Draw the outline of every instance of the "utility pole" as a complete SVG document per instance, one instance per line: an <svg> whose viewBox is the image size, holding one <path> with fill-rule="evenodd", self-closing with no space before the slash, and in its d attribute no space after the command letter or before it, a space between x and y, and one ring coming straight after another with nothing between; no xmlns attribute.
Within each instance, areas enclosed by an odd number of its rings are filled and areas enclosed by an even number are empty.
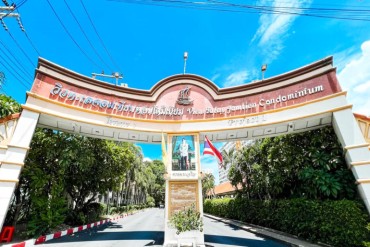
<svg viewBox="0 0 370 247"><path fill-rule="evenodd" d="M0 21L3 27L7 32L8 30L8 28L4 20L7 17L12 17L17 19L18 24L20 27L22 31L25 31L21 21L20 18L20 14L18 13L13 13L14 9L15 11L16 6L15 4L9 5L7 1L6 0L2 0L3 2L6 6L0 6Z"/></svg>

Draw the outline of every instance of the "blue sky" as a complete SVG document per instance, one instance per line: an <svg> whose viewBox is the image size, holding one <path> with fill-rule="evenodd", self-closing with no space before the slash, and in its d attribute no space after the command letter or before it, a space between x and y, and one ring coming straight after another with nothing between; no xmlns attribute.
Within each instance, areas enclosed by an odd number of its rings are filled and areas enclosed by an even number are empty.
<svg viewBox="0 0 370 247"><path fill-rule="evenodd" d="M192 4L187 0L176 4L160 1L141 0L141 4L134 0L90 0L76 1L20 0L17 4L19 13L26 32L22 32L15 18L5 17L4 22L9 30L0 29L0 70L6 74L6 82L1 91L13 97L21 103L25 102L26 91L31 88L38 55L67 68L88 76L103 71L107 74L117 71L124 74L123 82L134 88L148 89L161 79L183 71L183 52L188 51L187 73L197 74L212 80L221 88L250 82L261 78L260 68L263 63L268 65L265 78L281 74L300 67L328 56L334 56L334 61L342 88L348 92L348 101L354 105L353 110L366 115L370 115L370 21L343 20L337 18L364 18L369 20L370 2L363 0L333 1L325 0L288 0L240 1L232 0L221 2L201 0ZM161 158L160 146L142 145L145 156L152 159ZM269 8L283 12L294 11L296 15L282 14L272 14L267 11L257 11L249 6ZM212 156L202 159L202 166L216 171L217 166ZM303 15L324 15L328 13L334 18L318 18ZM59 22L49 3L51 4L64 26ZM89 21L90 16L99 35L95 33L94 28ZM71 9L79 23L68 10ZM84 5L89 15L84 12ZM363 13L357 10L368 10ZM83 33L78 24L82 25ZM67 29L73 40L68 36Z"/></svg>

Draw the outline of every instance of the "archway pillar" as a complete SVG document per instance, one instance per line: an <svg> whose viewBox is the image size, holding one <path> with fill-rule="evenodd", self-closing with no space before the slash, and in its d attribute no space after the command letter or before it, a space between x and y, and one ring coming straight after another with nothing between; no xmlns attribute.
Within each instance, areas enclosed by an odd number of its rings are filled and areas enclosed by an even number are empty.
<svg viewBox="0 0 370 247"><path fill-rule="evenodd" d="M24 166L24 161L28 151L30 143L34 133L39 117L39 113L31 112L33 111L24 110L23 111L14 132L13 136L12 136L1 161L0 172L0 229L2 228L14 191L19 181L19 176L23 166Z"/></svg>
<svg viewBox="0 0 370 247"><path fill-rule="evenodd" d="M188 245L190 242L198 246L204 246L204 235L203 231L195 230L189 231L178 235L174 226L170 222L171 218L175 213L194 206L194 209L199 212L202 220L203 220L202 184L202 177L200 159L199 133L190 133L185 135L175 134L167 134L167 145L168 155L165 155L164 161L166 169L165 180L166 178L165 201L165 219L164 246L170 246L187 243Z"/></svg>
<svg viewBox="0 0 370 247"><path fill-rule="evenodd" d="M356 120L351 109L345 109L347 110L338 111L333 113L333 126L335 131L342 146L345 150L345 157L348 168L353 172L359 192L366 206L369 213L370 213L370 157L369 144L365 140L363 136Z"/></svg>

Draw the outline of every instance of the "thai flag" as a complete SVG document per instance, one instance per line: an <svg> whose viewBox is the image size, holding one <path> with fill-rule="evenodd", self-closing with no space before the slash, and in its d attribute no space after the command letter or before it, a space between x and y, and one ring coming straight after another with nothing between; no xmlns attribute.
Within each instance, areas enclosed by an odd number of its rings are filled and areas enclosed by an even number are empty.
<svg viewBox="0 0 370 247"><path fill-rule="evenodd" d="M205 135L205 139L204 146L203 155L207 154L212 155L216 157L220 165L224 164L223 163L223 158L221 153L217 150L209 139Z"/></svg>

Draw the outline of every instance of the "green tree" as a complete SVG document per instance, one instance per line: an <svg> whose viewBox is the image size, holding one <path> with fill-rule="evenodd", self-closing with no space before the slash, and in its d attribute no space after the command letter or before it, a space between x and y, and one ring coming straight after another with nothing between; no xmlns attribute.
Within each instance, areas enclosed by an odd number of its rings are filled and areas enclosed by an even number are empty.
<svg viewBox="0 0 370 247"><path fill-rule="evenodd" d="M19 184L6 221L14 224L18 221L28 222L29 231L32 236L46 233L56 226L64 222L71 224L80 224L93 221L103 209L95 202L98 196L111 191L114 196L111 203L117 206L124 204L151 204L164 202L164 166L161 160L147 163L143 162L143 154L139 147L131 143L123 143L91 138L47 129L37 129L31 144L31 149L25 161L25 168L21 175Z"/></svg>
<svg viewBox="0 0 370 247"><path fill-rule="evenodd" d="M158 206L164 203L165 199L165 178L164 180L165 167L162 161L158 160L154 160L151 162L147 162L146 165L150 166L153 174L154 174L155 178L154 184L150 187L149 194L153 197L155 201L155 205Z"/></svg>
<svg viewBox="0 0 370 247"><path fill-rule="evenodd" d="M212 195L214 194L213 189L215 185L215 178L213 174L211 173L204 173L202 177L202 188L203 200L207 197L208 193L212 193Z"/></svg>
<svg viewBox="0 0 370 247"><path fill-rule="evenodd" d="M346 198L350 199L356 197L356 190L354 182L354 177L346 167L343 152L334 132L331 126L298 134L293 134L270 138L266 138L262 140L257 140L252 146L243 148L242 153L238 158L236 163L230 168L229 177L233 185L242 184L244 193L247 197L263 199L280 198L303 197L315 199L339 199Z"/></svg>
<svg viewBox="0 0 370 247"><path fill-rule="evenodd" d="M17 113L21 111L21 105L12 98L3 94L0 94L0 118L6 117L7 116L11 114Z"/></svg>
<svg viewBox="0 0 370 247"><path fill-rule="evenodd" d="M257 167L261 162L260 148L261 142L260 140L256 140L253 145L244 146L242 150L240 150L238 155L236 155L236 160L232 164L229 170L228 176L230 181L233 186L237 187L238 185L242 185L242 193L246 195L249 199L250 198L252 190L256 190L258 192L260 188L254 187L251 186L252 180L252 176L261 177L261 174L257 173L258 167ZM260 182L263 183L263 181L259 181L257 178L256 182ZM252 166L253 167L255 171L252 170Z"/></svg>
<svg viewBox="0 0 370 247"><path fill-rule="evenodd" d="M31 150L25 161L25 168L21 176L19 186L15 192L12 210L8 219L14 222L20 220L30 222L30 234L35 235L46 232L66 219L69 224L79 224L94 220L98 213L92 211L101 209L95 202L99 194L103 194L110 190L116 190L124 182L125 176L135 157L132 152L133 144L127 143L117 143L110 141L85 137L46 129L37 129L31 144ZM68 215L66 210L68 205Z"/></svg>
<svg viewBox="0 0 370 247"><path fill-rule="evenodd" d="M26 159L26 163L21 180L23 186L23 181L27 181L29 184L28 190L20 191L23 193L28 192L30 208L28 219L28 230L30 235L34 237L48 233L49 230L64 222L66 216L67 206L67 201L64 195L64 183L63 179L65 172L65 168L60 165L60 152L65 148L65 144L62 140L63 136L54 134L52 130L39 130L35 132L31 145L31 150Z"/></svg>
<svg viewBox="0 0 370 247"><path fill-rule="evenodd" d="M222 152L222 155L225 166L230 166L234 165L237 160L238 160L238 156L240 155L240 151L234 147L226 150L225 148Z"/></svg>
<svg viewBox="0 0 370 247"><path fill-rule="evenodd" d="M86 211L90 203L94 202L99 194L104 194L108 191L117 191L124 180L126 171L135 157L130 151L131 144L125 143L117 143L109 141L78 136L76 137L66 138L69 143L68 147L64 151L64 155L63 162L66 167L65 184L66 191L70 196L74 202L73 211L77 214Z"/></svg>

